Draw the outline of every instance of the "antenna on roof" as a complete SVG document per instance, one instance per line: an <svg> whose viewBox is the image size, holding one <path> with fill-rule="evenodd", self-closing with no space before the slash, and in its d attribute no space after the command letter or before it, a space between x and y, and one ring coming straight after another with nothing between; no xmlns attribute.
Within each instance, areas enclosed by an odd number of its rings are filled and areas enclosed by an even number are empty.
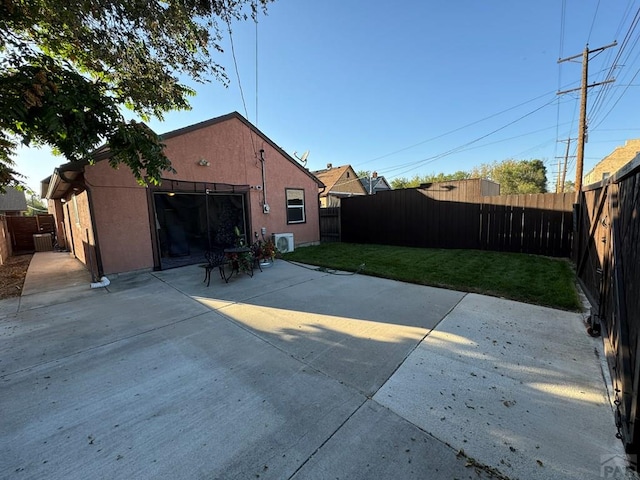
<svg viewBox="0 0 640 480"><path fill-rule="evenodd" d="M301 157L299 157L297 156L297 152L294 151L293 154L298 161L304 166L306 167L307 160L310 152L308 150L304 152Z"/></svg>

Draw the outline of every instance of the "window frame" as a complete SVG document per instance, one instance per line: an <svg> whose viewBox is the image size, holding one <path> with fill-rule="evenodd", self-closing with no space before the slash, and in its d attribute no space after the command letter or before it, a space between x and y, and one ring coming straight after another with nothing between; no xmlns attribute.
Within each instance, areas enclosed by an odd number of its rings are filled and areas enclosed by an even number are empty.
<svg viewBox="0 0 640 480"><path fill-rule="evenodd" d="M286 212L287 224L302 224L306 223L306 213L305 190L302 188L285 188L285 200ZM290 205L289 192L302 192L302 205ZM296 211L299 210L302 212L302 220L290 220L290 212L294 210ZM290 200L296 200L295 198Z"/></svg>

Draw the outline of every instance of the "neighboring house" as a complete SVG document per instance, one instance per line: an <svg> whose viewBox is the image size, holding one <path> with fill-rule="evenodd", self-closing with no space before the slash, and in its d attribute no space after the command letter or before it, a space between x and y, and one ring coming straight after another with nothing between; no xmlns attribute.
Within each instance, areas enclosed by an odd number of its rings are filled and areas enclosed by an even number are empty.
<svg viewBox="0 0 640 480"><path fill-rule="evenodd" d="M326 187L320 189L320 205L322 208L333 207L339 207L341 198L357 195L366 195L367 193L353 168L349 165L334 167L329 163L326 169L312 172Z"/></svg>
<svg viewBox="0 0 640 480"><path fill-rule="evenodd" d="M367 194L375 194L380 191L384 191L391 190L391 187L384 177L385 176L378 176L377 172L373 172L373 173L370 177L366 177L360 178L360 181Z"/></svg>
<svg viewBox="0 0 640 480"><path fill-rule="evenodd" d="M417 188L428 197L436 200L462 202L476 202L480 197L487 196L495 196L500 195L500 185L490 180L479 178L459 180L453 181L426 183Z"/></svg>
<svg viewBox="0 0 640 480"><path fill-rule="evenodd" d="M24 192L11 187L6 187L4 194L0 193L0 214L11 216L22 216L28 209L26 199Z"/></svg>
<svg viewBox="0 0 640 480"><path fill-rule="evenodd" d="M292 233L295 245L319 243L318 190L322 183L237 112L162 134L165 151L177 173L165 172L160 185L139 186L128 167L110 168L108 148L97 149L93 162L72 162L58 167L50 177L42 182L42 196L49 199L49 211L56 215L60 235L64 235L68 249L98 277L107 274L148 269L156 270L203 262L205 250L230 246L236 241L236 228L248 243L275 233Z"/></svg>
<svg viewBox="0 0 640 480"><path fill-rule="evenodd" d="M599 182L607 178L613 174L636 157L640 151L640 139L633 139L627 141L624 146L618 147L609 155L602 160L590 171L583 177L583 184L587 185Z"/></svg>

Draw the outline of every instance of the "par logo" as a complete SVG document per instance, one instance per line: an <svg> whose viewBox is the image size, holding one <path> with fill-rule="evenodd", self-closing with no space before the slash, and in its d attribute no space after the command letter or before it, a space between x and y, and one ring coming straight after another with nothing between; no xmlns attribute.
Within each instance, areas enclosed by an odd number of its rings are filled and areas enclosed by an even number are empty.
<svg viewBox="0 0 640 480"><path fill-rule="evenodd" d="M600 472L601 478L612 479L617 479L636 478L630 473L632 469L631 465L636 463L633 455L628 457L620 454L601 455Z"/></svg>

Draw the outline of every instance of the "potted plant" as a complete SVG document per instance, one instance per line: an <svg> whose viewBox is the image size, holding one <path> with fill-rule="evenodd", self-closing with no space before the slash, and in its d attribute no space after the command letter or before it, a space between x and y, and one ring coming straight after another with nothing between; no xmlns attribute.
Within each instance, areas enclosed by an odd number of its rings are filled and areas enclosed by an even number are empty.
<svg viewBox="0 0 640 480"><path fill-rule="evenodd" d="M271 238L266 238L268 239L258 240L254 245L254 255L259 261L261 266L268 266L272 263L276 256L277 250L275 245Z"/></svg>

